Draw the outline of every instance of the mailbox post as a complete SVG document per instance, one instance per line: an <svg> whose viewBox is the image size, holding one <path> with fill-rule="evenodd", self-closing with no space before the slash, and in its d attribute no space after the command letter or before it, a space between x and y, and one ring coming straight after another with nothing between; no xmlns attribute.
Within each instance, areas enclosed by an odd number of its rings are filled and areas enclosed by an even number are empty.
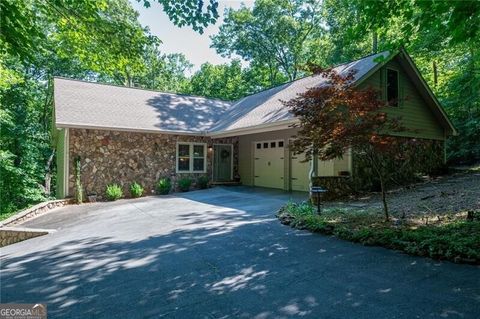
<svg viewBox="0 0 480 319"><path fill-rule="evenodd" d="M312 198L313 196L316 198L317 204L317 213L320 214L321 212L321 194L326 193L327 191L327 190L321 187L318 187L312 186L311 189Z"/></svg>

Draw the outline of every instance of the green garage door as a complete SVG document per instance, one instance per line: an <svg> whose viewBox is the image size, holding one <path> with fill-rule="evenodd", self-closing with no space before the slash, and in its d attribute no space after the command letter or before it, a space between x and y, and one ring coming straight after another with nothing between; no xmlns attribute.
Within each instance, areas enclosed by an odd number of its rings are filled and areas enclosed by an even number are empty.
<svg viewBox="0 0 480 319"><path fill-rule="evenodd" d="M274 140L272 141L260 141L254 142L254 185L256 186L272 188L284 189L284 167L285 163L284 156L284 140Z"/></svg>
<svg viewBox="0 0 480 319"><path fill-rule="evenodd" d="M303 154L299 154L295 155L291 152L291 158L290 162L291 166L290 176L291 182L291 190L298 191L309 191L309 174L311 162L303 162L305 155Z"/></svg>

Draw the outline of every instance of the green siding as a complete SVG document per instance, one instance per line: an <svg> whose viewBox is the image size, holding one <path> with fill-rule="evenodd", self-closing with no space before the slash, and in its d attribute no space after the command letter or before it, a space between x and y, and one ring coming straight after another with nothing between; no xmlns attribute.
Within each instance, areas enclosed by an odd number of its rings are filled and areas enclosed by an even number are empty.
<svg viewBox="0 0 480 319"><path fill-rule="evenodd" d="M56 197L59 199L65 198L66 194L65 193L65 166L69 164L65 162L66 129L59 129L56 133L56 165L57 170L56 179L57 177L56 184Z"/></svg>
<svg viewBox="0 0 480 319"><path fill-rule="evenodd" d="M400 64L395 58L386 65L366 79L360 86L360 88L365 88L370 86L381 90L384 98L385 72L386 68L391 68L399 71L399 93L401 101L399 107L387 107L387 114L394 117L400 116L404 125L407 129L415 131L409 132L405 132L397 135L412 137L443 140L445 136L444 130L414 85L410 80Z"/></svg>

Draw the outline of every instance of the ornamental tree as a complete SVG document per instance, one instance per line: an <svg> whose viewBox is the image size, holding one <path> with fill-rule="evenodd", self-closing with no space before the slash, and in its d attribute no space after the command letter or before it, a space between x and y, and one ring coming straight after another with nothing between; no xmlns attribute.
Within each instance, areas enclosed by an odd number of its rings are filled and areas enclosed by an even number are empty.
<svg viewBox="0 0 480 319"><path fill-rule="evenodd" d="M292 144L292 149L295 154L305 154L305 160L317 157L321 160L329 160L343 156L350 147L356 156L362 156L378 177L380 185L385 216L386 221L390 219L386 196L386 185L394 175L395 171L391 166L392 160L398 168L408 165L404 152L399 151L404 148L399 138L385 134L397 133L407 130L400 125L400 119L387 116L385 111L386 103L376 89L372 88L360 89L355 86L355 72L353 71L345 75L340 74L332 69L316 70L317 76L322 76L325 80L321 85L311 88L294 99L283 102L300 121L294 127L299 127L299 131Z"/></svg>

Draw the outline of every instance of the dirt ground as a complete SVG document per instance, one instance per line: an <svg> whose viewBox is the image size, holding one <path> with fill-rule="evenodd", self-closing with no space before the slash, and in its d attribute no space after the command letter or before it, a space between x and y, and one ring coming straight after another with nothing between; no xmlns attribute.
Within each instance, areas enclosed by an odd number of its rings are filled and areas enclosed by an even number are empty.
<svg viewBox="0 0 480 319"><path fill-rule="evenodd" d="M441 215L462 212L469 210L480 210L480 171L469 171L467 172L444 176L432 179L427 182L388 192L387 199L391 211L395 216L407 215L433 215L431 214ZM379 192L350 200L325 203L324 208L351 208L371 210L372 209L382 209L381 198Z"/></svg>

